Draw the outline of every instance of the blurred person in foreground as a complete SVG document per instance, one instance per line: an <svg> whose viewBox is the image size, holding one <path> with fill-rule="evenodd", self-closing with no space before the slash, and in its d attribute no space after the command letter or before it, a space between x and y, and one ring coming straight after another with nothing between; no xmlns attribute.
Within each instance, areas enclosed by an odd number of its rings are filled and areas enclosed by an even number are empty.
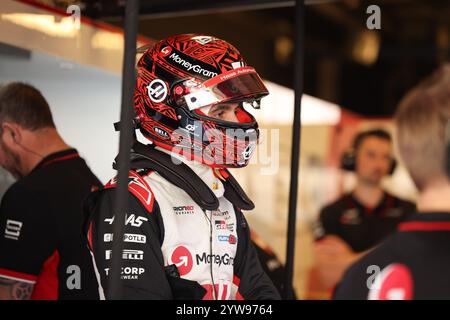
<svg viewBox="0 0 450 320"><path fill-rule="evenodd" d="M326 291L330 291L338 282L347 268L354 262L395 231L398 224L406 219L414 210L414 204L403 200L385 191L382 186L382 179L394 172L396 164L393 154L393 149L391 137L387 131L380 129L373 129L361 132L353 140L352 149L343 155L341 169L356 172L357 182L355 189L321 210L319 220L314 231L316 239L314 246L318 276Z"/></svg>
<svg viewBox="0 0 450 320"><path fill-rule="evenodd" d="M400 103L395 118L398 133L397 137L400 154L409 172L419 191L417 206L418 212L399 225L397 232L359 261L350 267L335 292L335 299L405 300L416 299L450 299L450 214L450 73L450 64L442 67L431 76L409 92Z"/></svg>
<svg viewBox="0 0 450 320"><path fill-rule="evenodd" d="M98 292L91 258L81 232L83 219L82 206L84 198L100 183L79 155L77 151L66 144L57 131L48 103L39 91L30 85L19 83L10 83L0 88L0 164L18 180L7 191L1 202L0 211L0 300L11 300L43 299L47 300L62 299L98 299Z"/></svg>

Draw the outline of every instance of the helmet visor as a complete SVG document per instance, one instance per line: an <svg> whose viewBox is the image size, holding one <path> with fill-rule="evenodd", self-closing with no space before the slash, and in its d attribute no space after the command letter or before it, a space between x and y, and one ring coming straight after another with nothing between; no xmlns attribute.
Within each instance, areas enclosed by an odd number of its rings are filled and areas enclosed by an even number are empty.
<svg viewBox="0 0 450 320"><path fill-rule="evenodd" d="M267 89L259 76L252 67L242 67L219 75L206 81L200 85L183 90L186 94L177 97L176 100L181 104L187 106L189 110L193 110L221 103L246 100L258 100L269 93Z"/></svg>

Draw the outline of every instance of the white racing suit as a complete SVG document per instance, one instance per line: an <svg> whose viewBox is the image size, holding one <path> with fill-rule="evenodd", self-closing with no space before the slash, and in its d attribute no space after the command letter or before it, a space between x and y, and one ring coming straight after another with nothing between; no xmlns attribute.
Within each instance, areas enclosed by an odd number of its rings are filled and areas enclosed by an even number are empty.
<svg viewBox="0 0 450 320"><path fill-rule="evenodd" d="M262 269L255 250L250 240L250 230L241 209L251 210L254 206L227 170L214 171L208 166L182 159L183 163L175 165L168 153L137 143L133 147L129 183L129 202L124 223L122 266L119 279L123 294L125 299L261 299L279 299L279 294ZM114 212L113 208L116 183L116 179L112 179L100 190L90 195L86 203L87 222L85 229L90 249L96 266L101 290L108 291L111 263L112 251Z"/></svg>

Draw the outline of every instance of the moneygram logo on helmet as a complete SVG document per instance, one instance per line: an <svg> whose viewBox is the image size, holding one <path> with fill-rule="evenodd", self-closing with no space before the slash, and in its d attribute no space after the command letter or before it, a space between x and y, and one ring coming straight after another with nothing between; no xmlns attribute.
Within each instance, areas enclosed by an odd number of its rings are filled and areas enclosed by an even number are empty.
<svg viewBox="0 0 450 320"><path fill-rule="evenodd" d="M202 75L206 77L213 77L219 75L215 72L204 69L199 65L197 64L193 64L181 58L178 54L174 52L168 57L171 59L176 62L176 63L181 65L189 71L193 71L194 72Z"/></svg>
<svg viewBox="0 0 450 320"><path fill-rule="evenodd" d="M246 109L251 108L259 108L261 98L269 93L255 69L246 65L238 50L225 41L210 36L200 35L178 35L163 40L145 52L139 61L135 100L136 122L143 135L157 146L181 155L190 160L195 160L214 167L242 167L248 164L258 142L259 132L256 120ZM225 111L233 116L220 116Z"/></svg>

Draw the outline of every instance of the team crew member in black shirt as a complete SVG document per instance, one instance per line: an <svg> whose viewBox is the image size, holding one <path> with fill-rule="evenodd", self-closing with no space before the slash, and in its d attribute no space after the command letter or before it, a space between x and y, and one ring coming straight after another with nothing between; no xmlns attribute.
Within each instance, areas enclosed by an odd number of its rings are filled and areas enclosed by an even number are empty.
<svg viewBox="0 0 450 320"><path fill-rule="evenodd" d="M75 149L70 147L65 143L56 130L48 104L39 91L28 85L20 83L12 83L0 88L0 164L18 179L5 194L0 206L0 299L98 299L98 291L92 261L82 235L82 202L91 190L99 186L99 182Z"/></svg>
<svg viewBox="0 0 450 320"><path fill-rule="evenodd" d="M397 136L400 153L419 191L417 207L419 213L412 216L407 221L400 224L396 233L350 268L335 292L335 299L450 299L450 140L450 65L445 65L430 78L407 94L400 104L396 114Z"/></svg>
<svg viewBox="0 0 450 320"><path fill-rule="evenodd" d="M402 200L382 189L381 182L384 177L395 170L395 161L392 154L392 142L389 133L380 129L373 129L358 134L354 140L352 150L343 156L342 165L343 169L355 171L357 178L357 184L353 192L344 195L339 199L321 210L320 217L315 231L317 240L315 244L315 252L318 263L319 274L325 286L331 288L340 280L346 268L369 250L378 244L387 236L395 231L396 226L408 216L414 209L414 205L409 202Z"/></svg>

